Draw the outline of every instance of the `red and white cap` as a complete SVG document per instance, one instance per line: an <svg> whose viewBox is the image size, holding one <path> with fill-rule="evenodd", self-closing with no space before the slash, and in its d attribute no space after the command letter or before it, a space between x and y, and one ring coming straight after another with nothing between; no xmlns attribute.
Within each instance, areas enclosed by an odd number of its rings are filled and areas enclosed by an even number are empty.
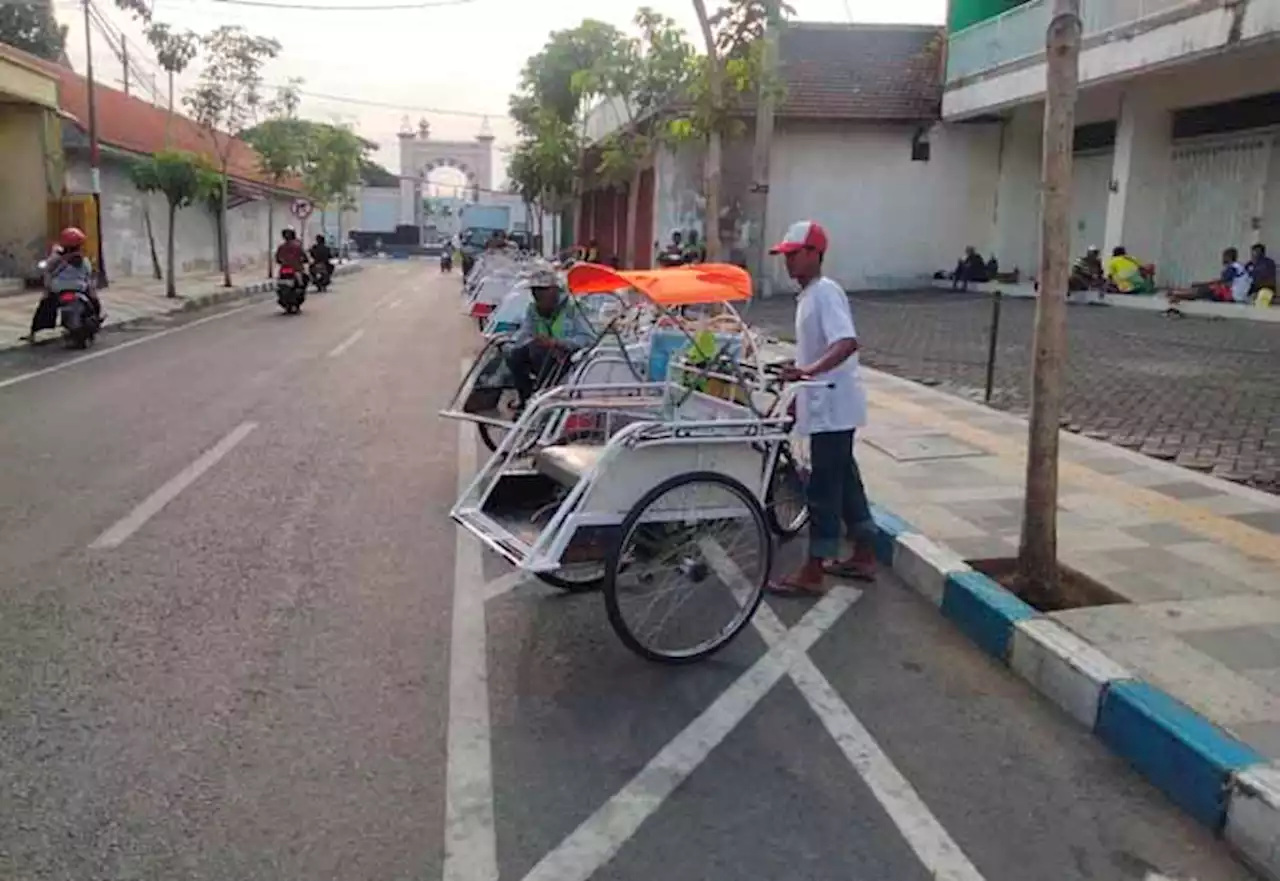
<svg viewBox="0 0 1280 881"><path fill-rule="evenodd" d="M828 237L822 226L815 221L799 221L791 225L782 240L770 250L771 254L788 254L804 249L812 249L824 254L828 247Z"/></svg>

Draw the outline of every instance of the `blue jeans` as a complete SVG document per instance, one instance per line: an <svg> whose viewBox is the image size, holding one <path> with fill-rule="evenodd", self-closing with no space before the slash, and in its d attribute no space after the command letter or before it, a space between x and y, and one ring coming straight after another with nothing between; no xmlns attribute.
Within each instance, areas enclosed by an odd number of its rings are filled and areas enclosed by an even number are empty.
<svg viewBox="0 0 1280 881"><path fill-rule="evenodd" d="M831 559L840 556L841 524L847 528L851 538L856 542L871 538L874 533L874 524L865 490L854 455L855 430L814 433L810 438L812 472L807 487L807 499L810 515L809 540L810 558Z"/></svg>

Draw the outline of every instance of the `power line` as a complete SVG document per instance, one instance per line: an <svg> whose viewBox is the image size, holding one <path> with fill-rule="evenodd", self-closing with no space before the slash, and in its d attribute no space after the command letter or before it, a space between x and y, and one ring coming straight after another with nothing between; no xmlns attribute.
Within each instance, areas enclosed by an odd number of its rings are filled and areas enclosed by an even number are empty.
<svg viewBox="0 0 1280 881"><path fill-rule="evenodd" d="M431 114L464 117L479 118L505 117L507 113L487 113L475 111L465 111L397 104L350 97L333 95L299 90L298 94L305 97L341 103L415 113ZM267 87L279 89L284 87L277 85L271 85Z"/></svg>

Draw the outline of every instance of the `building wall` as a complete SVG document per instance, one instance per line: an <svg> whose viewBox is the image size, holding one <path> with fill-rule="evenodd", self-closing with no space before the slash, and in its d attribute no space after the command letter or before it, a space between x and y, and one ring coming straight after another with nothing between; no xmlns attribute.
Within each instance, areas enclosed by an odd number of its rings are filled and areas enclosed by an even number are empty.
<svg viewBox="0 0 1280 881"><path fill-rule="evenodd" d="M685 236L692 231L705 241L704 146L700 143L690 143L661 150L654 161L654 190L655 196L651 240L665 246L670 240L672 232L678 230ZM746 231L744 224L744 200L750 185L753 133L750 126L738 137L726 140L722 146L720 217L721 260L740 263L745 259Z"/></svg>
<svg viewBox="0 0 1280 881"><path fill-rule="evenodd" d="M133 186L124 160L104 154L101 172L102 192L102 221L106 267L112 279L133 276L152 277L152 264L146 226L146 212L150 214L157 255L163 270L168 223L167 202L161 194L142 194ZM230 263L233 273L264 266L275 246L268 238L268 202L261 200L234 207L228 211L228 231ZM218 265L216 229L213 214L202 205L194 205L178 211L175 225L177 270L179 274L217 270ZM90 169L85 157L72 157L67 165L67 189L71 194L90 192ZM293 198L275 198L273 202L275 213L274 234L288 224L301 231L301 225L288 212Z"/></svg>
<svg viewBox="0 0 1280 881"><path fill-rule="evenodd" d="M1170 13L1087 39L1080 58L1080 84L1085 88L1211 57L1243 51L1280 32L1280 0L1251 0L1247 3L1188 2L1168 4ZM1028 54L1040 53L1041 58L1015 62L961 81L944 93L943 117L950 120L988 113L1042 98L1045 90L1046 68L1042 58L1044 27L1024 28ZM1280 65L1251 71L1254 76L1269 78L1280 74ZM1104 6L1118 0L1089 0ZM1255 92L1268 90L1259 86L1250 89ZM1019 56L1020 50L1006 54Z"/></svg>
<svg viewBox="0 0 1280 881"><path fill-rule="evenodd" d="M832 248L826 264L827 273L849 289L886 288L917 285L938 269L951 269L967 244L989 253L994 246L1000 127L993 125L935 126L929 134L931 156L928 162L912 162L913 127L876 125L783 125L776 132L772 153L765 239L780 239L789 223L804 219L818 220L827 228ZM782 267L774 260L770 280L776 285L786 284Z"/></svg>
<svg viewBox="0 0 1280 881"><path fill-rule="evenodd" d="M23 278L47 250L49 189L46 176L52 163L46 162L46 148L60 152L60 144L48 125L49 111L40 105L19 103L0 103L0 233L0 277Z"/></svg>

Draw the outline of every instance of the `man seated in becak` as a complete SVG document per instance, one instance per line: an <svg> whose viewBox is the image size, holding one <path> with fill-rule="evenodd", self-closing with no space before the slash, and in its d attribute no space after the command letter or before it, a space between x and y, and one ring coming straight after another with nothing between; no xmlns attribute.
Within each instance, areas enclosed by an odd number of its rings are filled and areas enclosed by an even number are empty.
<svg viewBox="0 0 1280 881"><path fill-rule="evenodd" d="M533 395L539 380L545 385L556 380L565 370L573 353L591 344L596 339L588 321L576 302L561 289L557 275L552 269L537 270L530 281L532 299L521 324L505 354L506 364L512 375L513 385L519 396L521 409Z"/></svg>

